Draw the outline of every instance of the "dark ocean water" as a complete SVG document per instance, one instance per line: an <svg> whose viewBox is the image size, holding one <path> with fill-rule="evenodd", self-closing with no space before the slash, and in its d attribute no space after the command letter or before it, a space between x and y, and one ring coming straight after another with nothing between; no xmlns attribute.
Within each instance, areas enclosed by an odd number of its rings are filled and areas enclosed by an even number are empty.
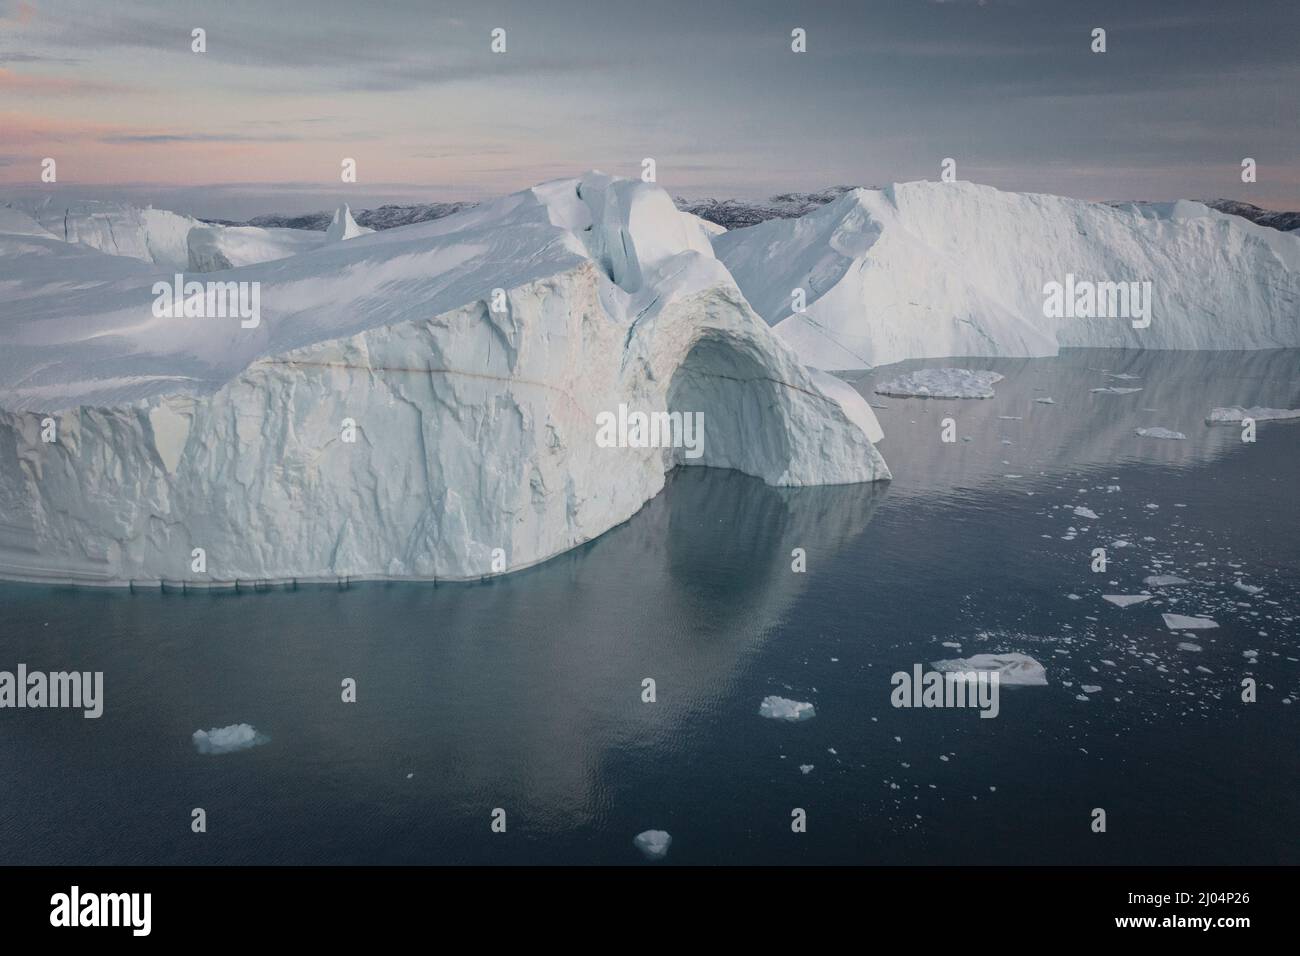
<svg viewBox="0 0 1300 956"><path fill-rule="evenodd" d="M98 721L67 711L0 710L0 863L640 863L632 836L653 827L673 833L669 863L1300 863L1300 424L1261 423L1255 444L1242 444L1239 428L1203 424L1212 405L1300 406L1300 353L1133 353L1072 351L1056 359L907 362L995 369L1007 376L989 401L878 398L890 485L784 490L729 472L685 468L632 520L589 545L525 572L477 585L376 584L238 593L125 593L0 584L0 668L103 670L106 708ZM1006 650L1030 654L1047 668L1048 687L1003 688L997 720L966 710L893 709L889 675L919 662ZM193 731L245 722L269 738L258 747L218 756L197 753ZM792 725L757 716L768 693L815 703L816 718ZM1124 609L1100 595L1140 593L1154 572L1189 580ZM1220 627L1188 634L1167 629L1160 612L1211 616ZM1138 438L1139 425L1182 430L1185 442ZM1111 556L1106 574L1090 571L1091 550L1101 545ZM192 808L206 809L208 833L191 833ZM1241 702L1242 678L1258 681L1258 702ZM340 682L354 677L359 701L341 703ZM807 573L791 572L791 549L807 550ZM791 809L807 811L807 833L791 832ZM943 417L968 441L940 442ZM1106 809L1107 832L1091 832L1092 809ZM657 681L657 703L641 702L644 677ZM1127 395L1090 393L1105 384L1144 389ZM507 832L492 833L490 813L505 808ZM900 366L862 376L863 391Z"/></svg>

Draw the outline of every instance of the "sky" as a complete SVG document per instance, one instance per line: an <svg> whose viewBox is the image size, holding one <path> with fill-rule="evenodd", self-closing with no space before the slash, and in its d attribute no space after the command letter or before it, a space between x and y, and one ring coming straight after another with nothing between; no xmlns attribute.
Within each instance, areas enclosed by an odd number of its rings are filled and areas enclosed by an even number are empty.
<svg viewBox="0 0 1300 956"><path fill-rule="evenodd" d="M386 201L479 199L592 169L638 177L645 157L655 158L658 182L675 195L755 198L788 191L938 178L943 158L955 158L957 177L1008 189L1096 199L1235 198L1279 209L1300 209L1300 3L1295 0L892 0L886 2L815 0L322 0L0 0L0 189L125 198L199 215L233 217L324 209L344 197L359 209ZM44 157L57 160L57 188L39 182ZM344 157L357 160L357 183L339 181ZM1240 181L1245 156L1259 163L1256 183ZM805 29L807 52L791 52L791 30ZM1106 53L1092 53L1092 30L1106 29ZM491 31L505 29L506 53L491 52ZM206 30L206 53L191 52L194 28Z"/></svg>

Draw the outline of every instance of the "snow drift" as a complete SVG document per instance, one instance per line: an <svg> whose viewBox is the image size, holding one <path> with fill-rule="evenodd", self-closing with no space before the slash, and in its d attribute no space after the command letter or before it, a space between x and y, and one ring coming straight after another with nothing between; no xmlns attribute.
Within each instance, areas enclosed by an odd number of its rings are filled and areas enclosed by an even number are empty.
<svg viewBox="0 0 1300 956"><path fill-rule="evenodd" d="M663 488L666 474L678 463L732 468L779 486L856 483L889 477L871 439L880 429L863 398L804 368L749 306L711 249L706 232L656 187L595 174L546 184L441 220L333 242L286 258L204 275L215 283L260 283L261 321L247 329L235 318L166 318L155 313L156 265L71 245L23 216L0 233L0 284L5 300L0 346L0 578L108 585L176 583L205 587L243 582L377 578L466 579L527 566L589 540L627 519ZM622 404L649 412L704 413L704 455L688 461L675 448L597 446L595 417Z"/></svg>
<svg viewBox="0 0 1300 956"><path fill-rule="evenodd" d="M970 183L911 182L878 190L856 189L798 219L774 220L715 236L713 246L750 303L796 351L803 362L827 369L860 369L912 358L956 356L1045 356L1065 347L1188 349L1262 349L1300 346L1300 236L1263 227L1193 202L1113 206L1044 195L1009 193ZM1151 282L1153 313L1149 328L1134 328L1126 318L1046 318L1044 286L1069 276L1092 282ZM794 289L805 290L806 310L795 312Z"/></svg>

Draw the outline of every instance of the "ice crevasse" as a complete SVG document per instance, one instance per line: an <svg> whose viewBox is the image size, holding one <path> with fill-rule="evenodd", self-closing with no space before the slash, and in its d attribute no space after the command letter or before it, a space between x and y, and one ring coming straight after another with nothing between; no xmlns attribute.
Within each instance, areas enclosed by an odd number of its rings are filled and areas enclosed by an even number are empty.
<svg viewBox="0 0 1300 956"><path fill-rule="evenodd" d="M159 317L153 309L159 266L74 245L11 209L0 220L0 284L6 292L0 335L0 578L102 585L184 583L191 586L346 579L468 579L534 564L591 539L626 520L662 489L668 472L678 464L733 468L774 485L842 484L887 479L875 416L860 395L832 376L805 367L756 314L712 251L707 230L654 185L593 174L548 183L437 221L347 238L290 256L203 275L205 281L260 283L260 322L246 329L237 318ZM596 417L621 405L649 412L703 413L703 455L691 460L678 449L599 446Z"/></svg>

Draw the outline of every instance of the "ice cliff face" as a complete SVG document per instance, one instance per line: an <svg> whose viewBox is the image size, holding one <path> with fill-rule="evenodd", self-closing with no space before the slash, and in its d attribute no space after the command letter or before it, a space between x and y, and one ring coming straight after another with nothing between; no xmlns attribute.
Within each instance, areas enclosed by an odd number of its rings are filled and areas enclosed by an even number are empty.
<svg viewBox="0 0 1300 956"><path fill-rule="evenodd" d="M181 318L158 315L155 267L70 246L30 221L0 220L0 287L7 291L0 346L0 578L102 584L181 582L198 587L258 581L363 578L465 579L524 567L585 542L627 519L660 491L676 464L727 467L785 486L865 482L889 477L871 439L880 435L873 413L856 392L801 365L749 306L711 250L706 232L654 186L591 175L538 187L442 220L352 238L284 258L204 276L220 283L259 282L261 321L245 329L237 318ZM703 455L692 460L673 448L600 446L596 418L622 406L647 412L703 413Z"/></svg>
<svg viewBox="0 0 1300 956"><path fill-rule="evenodd" d="M968 183L913 182L875 190L855 190L799 219L774 220L714 237L714 249L752 305L806 363L829 369L864 368L910 358L949 356L1042 356L1066 346L1175 349L1249 349L1300 346L1300 237L1259 226L1191 202L1114 207L1051 196L1009 193ZM1153 303L1150 327L1137 329L1125 318L1046 318L1044 285L1067 282L1067 275L1091 282L1151 281ZM806 312L795 312L794 289L805 290Z"/></svg>

